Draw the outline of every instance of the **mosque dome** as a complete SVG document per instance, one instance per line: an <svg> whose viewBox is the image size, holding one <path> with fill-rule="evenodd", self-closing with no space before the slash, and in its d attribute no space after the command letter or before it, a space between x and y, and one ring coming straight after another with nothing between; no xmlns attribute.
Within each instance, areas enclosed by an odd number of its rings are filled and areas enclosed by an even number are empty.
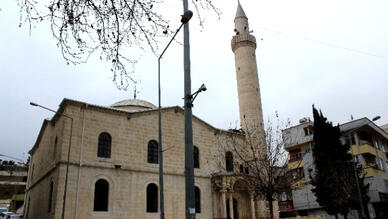
<svg viewBox="0 0 388 219"><path fill-rule="evenodd" d="M156 106L149 102L143 100L135 99L127 99L115 103L110 106L110 107L122 110L131 111L145 110L154 109L156 108Z"/></svg>

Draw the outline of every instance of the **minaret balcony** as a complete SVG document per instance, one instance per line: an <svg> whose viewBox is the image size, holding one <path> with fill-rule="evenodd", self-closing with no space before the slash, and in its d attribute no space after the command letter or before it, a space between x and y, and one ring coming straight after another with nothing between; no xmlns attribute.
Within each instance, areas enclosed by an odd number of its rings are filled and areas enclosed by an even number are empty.
<svg viewBox="0 0 388 219"><path fill-rule="evenodd" d="M256 40L254 36L250 34L243 34L239 35L235 35L232 40L231 43L233 53L237 48L247 46L251 46L255 48L256 50Z"/></svg>

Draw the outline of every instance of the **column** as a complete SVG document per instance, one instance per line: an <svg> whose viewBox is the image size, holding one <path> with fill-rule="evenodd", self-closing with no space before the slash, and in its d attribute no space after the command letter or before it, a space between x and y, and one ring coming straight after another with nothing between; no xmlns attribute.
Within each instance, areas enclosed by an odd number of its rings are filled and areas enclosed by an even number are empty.
<svg viewBox="0 0 388 219"><path fill-rule="evenodd" d="M255 219L256 218L255 215L255 207L254 194L252 191L250 194L251 211L251 219Z"/></svg>
<svg viewBox="0 0 388 219"><path fill-rule="evenodd" d="M221 209L221 218L225 218L227 217L226 206L226 191L224 188L220 190L221 194L221 202L222 200Z"/></svg>
<svg viewBox="0 0 388 219"><path fill-rule="evenodd" d="M233 197L232 193L230 193L229 198L229 210L230 218L233 219L234 219L234 214L233 209L234 211L233 206Z"/></svg>
<svg viewBox="0 0 388 219"><path fill-rule="evenodd" d="M218 208L217 204L217 202L216 198L217 200L216 192L215 188L212 192L212 212L213 218L216 218L217 216L217 206Z"/></svg>

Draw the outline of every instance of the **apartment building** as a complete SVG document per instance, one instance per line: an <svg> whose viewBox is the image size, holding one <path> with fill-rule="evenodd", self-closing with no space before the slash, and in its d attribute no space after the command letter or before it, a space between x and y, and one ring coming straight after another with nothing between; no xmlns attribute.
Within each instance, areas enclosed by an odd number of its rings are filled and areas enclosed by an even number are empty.
<svg viewBox="0 0 388 219"><path fill-rule="evenodd" d="M365 182L370 184L368 195L370 198L366 211L370 218L388 218L388 209L385 207L388 203L388 165L387 161L388 151L388 134L381 128L372 121L367 118L360 119L351 121L340 125L343 144L351 144L351 150L349 151L362 166L366 175ZM312 154L314 128L313 123L309 118L303 118L298 125L283 130L283 137L286 143L285 148L289 153L289 162L288 167L293 175L292 193L293 209L300 215L307 215L326 214L321 206L317 203L316 198L312 192L312 185L309 183L311 174L314 174L314 160Z"/></svg>

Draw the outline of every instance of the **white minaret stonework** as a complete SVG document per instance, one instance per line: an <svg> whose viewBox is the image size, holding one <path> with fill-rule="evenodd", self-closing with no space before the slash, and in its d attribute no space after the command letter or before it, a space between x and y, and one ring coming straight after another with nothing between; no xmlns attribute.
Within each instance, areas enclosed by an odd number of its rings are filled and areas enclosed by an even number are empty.
<svg viewBox="0 0 388 219"><path fill-rule="evenodd" d="M250 34L249 29L248 19L239 2L238 3L237 12L234 20L235 26L235 34L231 42L232 50L235 55L235 63L237 83L240 117L241 126L243 130L248 131L257 130L254 132L264 134L263 119L259 83L257 68L255 51L256 49L256 41L254 36ZM263 137L263 135L257 137Z"/></svg>

